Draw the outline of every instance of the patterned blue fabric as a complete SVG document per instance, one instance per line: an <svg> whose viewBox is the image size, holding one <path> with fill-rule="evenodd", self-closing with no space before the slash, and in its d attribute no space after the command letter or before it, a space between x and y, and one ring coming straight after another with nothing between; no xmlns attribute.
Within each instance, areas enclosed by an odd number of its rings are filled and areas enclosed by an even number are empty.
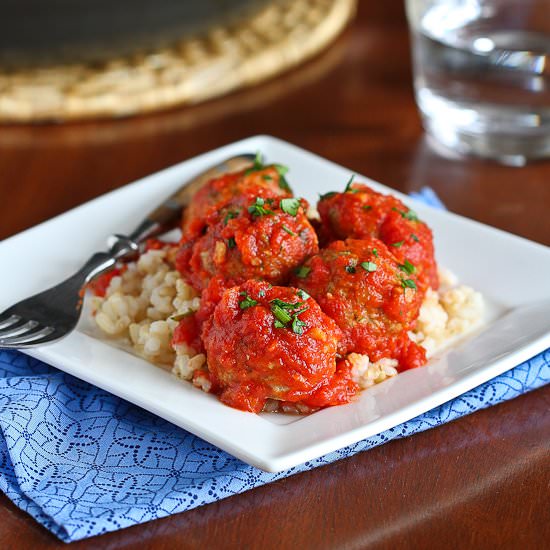
<svg viewBox="0 0 550 550"><path fill-rule="evenodd" d="M287 476L321 466L382 444L390 440L411 435L450 421L475 411L505 401L550 382L550 349L543 353L465 394L399 426L328 455L278 474L266 473L244 463L212 445L169 423L108 393L17 352L0 351L0 469L0 488L12 501L63 540L69 542L180 512L233 495Z"/></svg>
<svg viewBox="0 0 550 550"><path fill-rule="evenodd" d="M65 542L69 542L104 533L187 510L257 487L275 480L333 462L392 440L414 434L450 421L475 411L508 400L550 382L550 349L543 353L463 395L392 429L281 473L270 474L250 466L195 436L131 404L21 353L0 351L0 488L13 502ZM435 206L442 206L434 193L424 188L418 197Z"/></svg>

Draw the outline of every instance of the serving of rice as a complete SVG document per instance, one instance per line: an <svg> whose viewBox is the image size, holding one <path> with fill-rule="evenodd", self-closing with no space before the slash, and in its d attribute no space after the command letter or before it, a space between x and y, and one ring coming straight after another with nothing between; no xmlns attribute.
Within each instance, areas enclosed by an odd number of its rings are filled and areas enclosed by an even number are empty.
<svg viewBox="0 0 550 550"><path fill-rule="evenodd" d="M207 368L206 356L183 344L173 347L171 342L179 318L198 309L200 297L192 287L184 282L174 265L172 249L148 250L135 262L128 263L124 271L111 279L104 297L92 297L92 310L95 322L106 337L128 341L136 354L157 365L170 368L175 376L183 380L192 381L194 372ZM427 356L431 357L481 325L484 313L484 302L480 293L465 285L459 285L456 279L449 271L440 270L440 285L439 291L428 290L421 308L415 331L409 333L409 337L426 349ZM362 390L398 374L398 360L388 357L371 363L367 355L352 353L347 357L351 364L354 379ZM206 377L194 376L194 384L205 391L209 391L210 383ZM277 404L268 402L267 410L279 410ZM309 412L295 409L283 412Z"/></svg>

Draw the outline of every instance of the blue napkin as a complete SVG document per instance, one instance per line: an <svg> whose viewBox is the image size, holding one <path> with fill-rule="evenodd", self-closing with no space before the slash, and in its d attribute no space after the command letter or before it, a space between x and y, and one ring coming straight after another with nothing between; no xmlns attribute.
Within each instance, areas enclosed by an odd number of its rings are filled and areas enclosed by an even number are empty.
<svg viewBox="0 0 550 550"><path fill-rule="evenodd" d="M69 542L108 532L191 509L262 485L278 479L333 462L392 440L414 434L506 400L547 384L550 380L550 349L541 354L465 394L394 428L340 450L277 474L267 473L250 466L195 436L123 400L18 352L0 351L0 489L17 505L65 542Z"/></svg>

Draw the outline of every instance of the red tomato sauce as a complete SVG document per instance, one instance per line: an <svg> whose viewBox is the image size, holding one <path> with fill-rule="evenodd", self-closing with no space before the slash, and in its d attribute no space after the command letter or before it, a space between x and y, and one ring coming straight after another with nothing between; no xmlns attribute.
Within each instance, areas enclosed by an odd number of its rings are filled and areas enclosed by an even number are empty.
<svg viewBox="0 0 550 550"><path fill-rule="evenodd" d="M107 289L109 286L113 278L122 274L127 269L126 265L121 265L123 266L114 268L109 271L102 274L98 276L89 283L88 282L87 288L90 289L95 296L105 297Z"/></svg>
<svg viewBox="0 0 550 550"><path fill-rule="evenodd" d="M173 261L184 279L201 293L200 307L196 313L182 318L174 332L173 345L184 343L197 352L207 354L207 368L194 372L193 384L218 395L223 403L247 411L260 412L269 400L277 400L283 410L309 411L350 402L359 390L346 356L351 352L366 354L372 362L385 358L398 359L400 371L421 366L427 361L424 349L411 341L407 333L414 329L427 287L438 288L432 231L396 197L380 194L362 184L349 184L344 192L325 195L318 203L321 220L313 226L306 216L308 205L304 199L293 199L278 166L268 166L212 179L197 194L182 220L183 234Z"/></svg>
<svg viewBox="0 0 550 550"><path fill-rule="evenodd" d="M191 285L200 290L205 289L213 277L219 277L225 280L241 283L247 280L259 278L275 284L284 283L290 274L292 269L318 250L318 242L316 234L305 213L307 201L295 199L263 199L257 195L253 198L246 196L238 197L210 215L206 222L205 231L199 237L186 235L182 238L176 264L178 270ZM284 201L294 201L288 206Z"/></svg>
<svg viewBox="0 0 550 550"><path fill-rule="evenodd" d="M244 170L240 172L227 174L211 180L194 195L192 204L184 214L182 222L182 230L185 235L196 236L202 233L210 217L237 197L242 197L251 199L257 196L271 199L283 198L292 196L291 192L278 170L272 165L259 170Z"/></svg>
<svg viewBox="0 0 550 550"><path fill-rule="evenodd" d="M383 241L402 262L408 260L415 265L422 290L429 286L435 289L439 287L434 251L432 232L426 224L418 219L417 215L394 196L378 193L363 184L352 184L346 192L327 194L318 202L318 208L321 218L320 234L323 242L327 243L339 239L376 237Z"/></svg>
<svg viewBox="0 0 550 550"><path fill-rule="evenodd" d="M223 295L210 319L203 326L202 337L208 358L208 366L211 378L220 392L220 399L231 406L255 412L261 411L268 398L294 402L310 397L333 376L336 370L336 351L340 332L333 320L323 313L315 301L297 289L289 287L276 287L261 281L248 281L242 285L228 289Z"/></svg>
<svg viewBox="0 0 550 550"><path fill-rule="evenodd" d="M305 262L301 270L297 271L291 283L307 292L316 299L323 311L337 323L344 335L339 345L339 351L342 356L352 352L367 354L372 362L387 357L399 358L403 369L418 366L415 356L407 352L410 342L407 332L414 327L422 300L414 275L402 270L397 259L382 241L373 238L336 241ZM423 355L419 348L417 356Z"/></svg>

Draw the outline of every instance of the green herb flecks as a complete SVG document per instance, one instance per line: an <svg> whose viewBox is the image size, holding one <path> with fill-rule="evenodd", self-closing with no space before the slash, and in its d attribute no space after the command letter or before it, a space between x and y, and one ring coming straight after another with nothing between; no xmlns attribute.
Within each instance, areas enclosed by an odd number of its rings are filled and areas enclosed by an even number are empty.
<svg viewBox="0 0 550 550"><path fill-rule="evenodd" d="M240 295L243 296L243 300L239 301L239 306L241 310L245 310L246 309L257 305L258 303L259 302L253 299L245 292L241 292Z"/></svg>
<svg viewBox="0 0 550 550"><path fill-rule="evenodd" d="M258 151L255 156L254 162L252 167L248 169L243 173L246 175L248 175L256 171L262 170L264 167L263 157L262 152Z"/></svg>
<svg viewBox="0 0 550 550"><path fill-rule="evenodd" d="M300 207L300 200L296 198L286 198L280 200L280 207L282 211L290 215L296 216Z"/></svg>
<svg viewBox="0 0 550 550"><path fill-rule="evenodd" d="M417 286L414 280L410 279L402 279L401 282L402 287L406 289L406 288L410 288L416 290L417 290Z"/></svg>
<svg viewBox="0 0 550 550"><path fill-rule="evenodd" d="M302 300L306 300L311 297L310 296L308 293L301 289L300 288L297 292L298 298L299 296Z"/></svg>
<svg viewBox="0 0 550 550"><path fill-rule="evenodd" d="M256 197L255 201L248 208L248 212L252 215L258 217L266 215L274 214L273 211L265 207L266 201L260 197Z"/></svg>
<svg viewBox="0 0 550 550"><path fill-rule="evenodd" d="M270 181L274 178L268 174L264 174L263 176L262 174L262 179L265 181Z"/></svg>
<svg viewBox="0 0 550 550"><path fill-rule="evenodd" d="M226 214L223 221L224 225L227 225L228 221L235 218L239 215L239 211L233 210L231 210L226 213Z"/></svg>
<svg viewBox="0 0 550 550"><path fill-rule="evenodd" d="M254 170L259 170L263 169L264 165L262 152L258 151L257 150L255 157L253 166Z"/></svg>
<svg viewBox="0 0 550 550"><path fill-rule="evenodd" d="M298 316L309 308L307 307L296 312L293 316L292 325L292 329L294 333L299 335L303 334L303 329L306 325L305 321L300 320Z"/></svg>
<svg viewBox="0 0 550 550"><path fill-rule="evenodd" d="M346 272L352 274L356 273L356 267L353 265L346 265L345 268Z"/></svg>
<svg viewBox="0 0 550 550"><path fill-rule="evenodd" d="M284 325L292 321L292 315L287 311L279 305L272 302L271 311L278 321Z"/></svg>
<svg viewBox="0 0 550 550"><path fill-rule="evenodd" d="M279 299L275 299L271 301L271 310L275 318L274 323L275 328L288 328L289 324L293 332L299 335L303 334L303 329L306 325L306 323L299 319L299 315L308 309L308 306L303 307L305 302L290 303Z"/></svg>
<svg viewBox="0 0 550 550"><path fill-rule="evenodd" d="M190 310L188 312L171 316L170 319L174 321L179 322L185 318L192 316L194 313L194 311Z"/></svg>
<svg viewBox="0 0 550 550"><path fill-rule="evenodd" d="M394 208L391 209L399 213L403 218L408 220L411 221L419 221L419 219L417 215L414 211L410 209L406 211L403 211L398 209L394 207Z"/></svg>
<svg viewBox="0 0 550 550"><path fill-rule="evenodd" d="M324 194L320 194L319 197L319 199L320 201L331 198L332 197L337 195L338 193L334 191L332 191Z"/></svg>
<svg viewBox="0 0 550 550"><path fill-rule="evenodd" d="M292 236L297 236L297 234L285 225L282 225L282 229L287 233Z"/></svg>
<svg viewBox="0 0 550 550"><path fill-rule="evenodd" d="M295 270L295 273L298 278L306 278L309 274L311 272L311 268L307 266L301 266Z"/></svg>
<svg viewBox="0 0 550 550"><path fill-rule="evenodd" d="M397 248L401 247L404 243L404 240L402 240L391 244L392 247L396 247Z"/></svg>
<svg viewBox="0 0 550 550"><path fill-rule="evenodd" d="M362 268L366 271L370 273L376 271L377 269L377 264L373 262L367 261L365 262L363 262L360 264Z"/></svg>
<svg viewBox="0 0 550 550"><path fill-rule="evenodd" d="M347 193L356 193L359 191L356 189L354 189L350 186L352 186L355 175L353 174L350 178L346 185L344 192Z"/></svg>
<svg viewBox="0 0 550 550"><path fill-rule="evenodd" d="M379 255L377 249L378 248L373 248L372 252L375 257L379 257Z"/></svg>
<svg viewBox="0 0 550 550"><path fill-rule="evenodd" d="M373 207L370 205L363 205L362 208L364 211L368 211L372 210Z"/></svg>
<svg viewBox="0 0 550 550"><path fill-rule="evenodd" d="M405 260L403 264L399 264L398 268L410 275L416 272L416 267L409 260Z"/></svg>
<svg viewBox="0 0 550 550"><path fill-rule="evenodd" d="M292 192L289 184L285 176L289 170L286 166L279 164L275 164L273 165L279 176L279 187L283 190L288 192Z"/></svg>
<svg viewBox="0 0 550 550"><path fill-rule="evenodd" d="M419 239L417 235L413 234L410 235L413 240L413 241L418 242L419 242Z"/></svg>
<svg viewBox="0 0 550 550"><path fill-rule="evenodd" d="M229 237L227 241L227 245L229 249L232 249L236 247L236 242L234 237Z"/></svg>

